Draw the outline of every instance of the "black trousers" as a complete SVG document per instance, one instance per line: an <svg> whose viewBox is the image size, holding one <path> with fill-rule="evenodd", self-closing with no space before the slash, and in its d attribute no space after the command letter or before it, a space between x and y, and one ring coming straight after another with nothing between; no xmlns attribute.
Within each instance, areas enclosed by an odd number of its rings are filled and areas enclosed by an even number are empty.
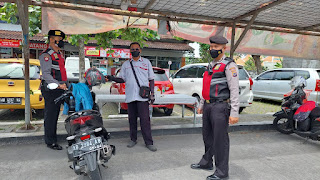
<svg viewBox="0 0 320 180"><path fill-rule="evenodd" d="M228 131L229 123L230 109L230 105L226 102L221 102L217 103L213 103L207 104L205 102L203 112L203 125L202 129L203 139L205 147L205 153L199 163L199 164L204 166L213 164L213 157L214 155L216 169L214 174L220 177L224 177L228 176L228 172L229 168L228 164L229 160L229 150L230 148Z"/></svg>
<svg viewBox="0 0 320 180"><path fill-rule="evenodd" d="M57 134L56 136L57 124L58 118L60 111L61 102L56 104L54 102L55 99L63 94L64 91L62 90L45 90L43 86L41 87L42 97L43 95L45 101L44 118L44 128L45 134L44 136L46 145L47 144L52 144L57 142Z"/></svg>
<svg viewBox="0 0 320 180"><path fill-rule="evenodd" d="M128 103L128 112L130 131L130 137L132 141L136 141L137 139L137 117L141 118L140 119L140 123L142 135L146 145L153 145L153 141L151 133L151 128L149 112L149 103L146 101L134 101L130 103Z"/></svg>

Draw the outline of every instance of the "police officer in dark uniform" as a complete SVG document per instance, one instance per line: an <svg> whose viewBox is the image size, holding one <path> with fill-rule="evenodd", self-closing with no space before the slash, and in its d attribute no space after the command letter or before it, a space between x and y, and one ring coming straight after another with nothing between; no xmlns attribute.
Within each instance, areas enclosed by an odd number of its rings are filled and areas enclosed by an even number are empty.
<svg viewBox="0 0 320 180"><path fill-rule="evenodd" d="M59 116L61 103L55 104L54 101L57 97L61 96L67 88L67 79L64 60L61 50L64 44L63 39L65 38L65 34L59 30L50 30L48 33L48 40L49 46L46 50L42 52L39 58L41 66L42 74L41 91L45 101L44 120L45 142L49 148L56 150L62 150L61 146L57 144L57 137L56 133L58 116ZM47 88L47 84L54 83L58 84L58 88L53 90Z"/></svg>
<svg viewBox="0 0 320 180"><path fill-rule="evenodd" d="M236 63L230 58L225 56L224 53L226 49L227 39L221 36L212 36L210 39L210 54L213 59L213 61L209 63L208 67L203 76L203 84L202 97L198 110L199 114L203 113L203 128L202 126L203 139L205 147L205 153L199 163L190 165L192 169L198 169L213 170L213 157L214 155L215 165L216 168L214 174L207 177L207 180L211 180L224 179L228 177L229 165L229 148L230 148L228 132L229 123L234 124L238 122L239 118L239 86L238 69Z"/></svg>

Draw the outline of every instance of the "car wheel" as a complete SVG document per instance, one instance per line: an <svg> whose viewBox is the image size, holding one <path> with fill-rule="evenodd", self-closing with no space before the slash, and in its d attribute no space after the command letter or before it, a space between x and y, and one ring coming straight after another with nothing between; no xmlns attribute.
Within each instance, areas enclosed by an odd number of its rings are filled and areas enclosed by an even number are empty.
<svg viewBox="0 0 320 180"><path fill-rule="evenodd" d="M239 110L239 114L246 108L244 107L240 107Z"/></svg>
<svg viewBox="0 0 320 180"><path fill-rule="evenodd" d="M127 110L121 108L121 104L119 102L118 104L118 113L121 114L127 114Z"/></svg>
<svg viewBox="0 0 320 180"><path fill-rule="evenodd" d="M170 116L172 114L173 110L173 109L164 108L164 111L165 115Z"/></svg>

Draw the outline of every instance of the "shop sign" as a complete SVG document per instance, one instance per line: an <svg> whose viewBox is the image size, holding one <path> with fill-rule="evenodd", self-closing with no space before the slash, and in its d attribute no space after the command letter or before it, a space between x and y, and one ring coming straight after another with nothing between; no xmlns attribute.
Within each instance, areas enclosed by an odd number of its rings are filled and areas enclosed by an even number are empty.
<svg viewBox="0 0 320 180"><path fill-rule="evenodd" d="M23 43L22 42L21 40L3 39L0 39L0 47L12 47L16 48L21 47L19 46ZM48 48L48 44L42 43L30 43L29 45L30 49L46 49Z"/></svg>
<svg viewBox="0 0 320 180"><path fill-rule="evenodd" d="M48 44L42 43L30 43L29 47L32 49L47 49L48 48Z"/></svg>
<svg viewBox="0 0 320 180"><path fill-rule="evenodd" d="M130 49L117 49L119 48L103 49L97 50L96 47L90 47L86 46L85 49L85 56L105 57L118 58L130 58L132 57L130 51ZM112 51L111 53L110 51L111 49ZM109 51L109 54L108 52Z"/></svg>
<svg viewBox="0 0 320 180"><path fill-rule="evenodd" d="M0 47L19 47L20 45L20 40L3 39L0 39Z"/></svg>

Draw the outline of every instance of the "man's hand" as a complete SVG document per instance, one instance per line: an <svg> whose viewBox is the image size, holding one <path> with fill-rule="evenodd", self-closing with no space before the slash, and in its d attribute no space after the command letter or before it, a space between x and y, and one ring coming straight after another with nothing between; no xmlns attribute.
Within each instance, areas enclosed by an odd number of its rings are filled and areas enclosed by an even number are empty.
<svg viewBox="0 0 320 180"><path fill-rule="evenodd" d="M63 84L59 84L58 90L59 89L67 90L67 87L65 83Z"/></svg>
<svg viewBox="0 0 320 180"><path fill-rule="evenodd" d="M202 114L203 113L203 109L202 108L198 108L197 111L198 114Z"/></svg>
<svg viewBox="0 0 320 180"><path fill-rule="evenodd" d="M229 120L229 124L234 124L238 123L239 119L239 117L231 117L230 115Z"/></svg>
<svg viewBox="0 0 320 180"><path fill-rule="evenodd" d="M153 102L154 104L155 98L154 94L151 94L149 98L149 102L152 106Z"/></svg>

